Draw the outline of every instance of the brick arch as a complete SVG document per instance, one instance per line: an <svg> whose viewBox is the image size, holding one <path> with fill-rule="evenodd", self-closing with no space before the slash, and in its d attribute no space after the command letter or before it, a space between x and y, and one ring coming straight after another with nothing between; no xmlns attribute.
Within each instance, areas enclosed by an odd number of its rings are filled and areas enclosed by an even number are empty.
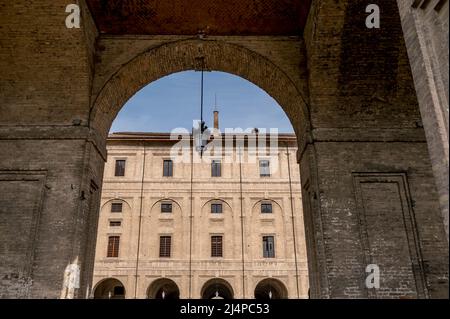
<svg viewBox="0 0 450 319"><path fill-rule="evenodd" d="M204 57L206 69L213 71L221 71L239 76L253 83L262 89L278 102L286 113L297 135L301 132L309 128L309 113L305 96L289 77L276 64L259 54L241 46L216 40L189 39L167 43L155 48L151 48L132 59L115 73L105 84L95 99L90 112L90 126L98 131L102 137L106 138L113 121L122 107L135 93L148 84L164 76L174 73L198 68L198 57Z"/></svg>

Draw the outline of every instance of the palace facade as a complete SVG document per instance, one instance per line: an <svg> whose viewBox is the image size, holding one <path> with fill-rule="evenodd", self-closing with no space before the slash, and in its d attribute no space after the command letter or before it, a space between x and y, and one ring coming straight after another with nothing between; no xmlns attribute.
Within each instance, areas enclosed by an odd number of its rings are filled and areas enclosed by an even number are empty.
<svg viewBox="0 0 450 319"><path fill-rule="evenodd" d="M98 232L92 298L308 298L308 277L299 170L296 160L297 142L294 134L282 134L277 137L277 147L264 150L266 156L252 150L251 136L233 135L232 147L212 156L205 154L199 159L198 151L189 152L191 161L174 160L172 151L180 139L171 139L169 133L119 133L110 135L107 141L108 159L105 167ZM261 135L253 131L254 136L261 140Z"/></svg>

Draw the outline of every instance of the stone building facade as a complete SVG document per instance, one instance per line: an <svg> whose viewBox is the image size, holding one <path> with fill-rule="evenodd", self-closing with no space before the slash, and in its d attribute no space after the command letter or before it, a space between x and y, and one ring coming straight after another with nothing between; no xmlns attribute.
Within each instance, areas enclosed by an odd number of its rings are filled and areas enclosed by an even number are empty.
<svg viewBox="0 0 450 319"><path fill-rule="evenodd" d="M170 138L170 134L158 133L121 133L110 135L107 142L108 158L105 168L99 221L92 297L97 298L179 298L213 298L218 296L224 298L289 298L308 298L308 272L301 198L299 168L295 162L297 147L295 135L283 134L278 137L278 150L269 156L254 152L246 137L241 145L238 134L231 149L223 149L221 154L204 154L200 162L194 159L194 163L172 160L171 151L177 141ZM244 146L240 163L237 144Z"/></svg>

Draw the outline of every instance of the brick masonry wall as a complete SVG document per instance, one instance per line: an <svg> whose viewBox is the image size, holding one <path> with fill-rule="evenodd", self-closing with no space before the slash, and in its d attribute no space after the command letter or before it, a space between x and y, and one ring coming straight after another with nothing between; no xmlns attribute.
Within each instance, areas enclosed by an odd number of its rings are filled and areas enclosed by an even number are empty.
<svg viewBox="0 0 450 319"><path fill-rule="evenodd" d="M2 220L2 238L7 238L5 253L12 259L18 259L20 268L2 267L2 297L41 297L58 298L61 290L61 281L63 277L65 267L71 262L75 239L76 209L80 202L80 180L85 142L78 141L31 140L1 140L2 148L11 152L1 154L2 166L0 170L2 174L16 174L16 182L3 182L2 191L14 195L13 199L2 196L2 215L7 214L10 218ZM31 189L29 194L24 193L22 178L19 173L26 174L34 171L42 172L43 180L39 185ZM26 199L25 195L35 197L34 206L29 210L20 210L24 207L16 203ZM30 290L10 294L11 290L15 291L22 281L32 282ZM26 240L19 235L23 233L28 235L27 242L22 245L23 249L14 249L19 241ZM31 222L26 224L18 223L24 214L30 214ZM18 226L22 231L18 232Z"/></svg>
<svg viewBox="0 0 450 319"><path fill-rule="evenodd" d="M82 274L82 287L75 292L74 297L83 297L85 288L91 281L93 262L93 246L89 250L91 255L90 262L85 260L87 244L82 239L95 237L95 225L88 230L86 226L88 211L92 212L90 219L95 222L98 211L98 199L88 208L85 202L90 202L90 180L101 186L104 153L94 131L88 128L90 89L93 71L95 29L86 10L82 13L86 27L81 29L67 29L65 25L67 1L17 1L13 3L2 1L0 13L1 71L0 92L0 144L4 151L1 155L0 174L2 182L1 210L2 220L1 227L2 239L6 240L1 252L2 257L7 256L8 263L1 265L1 298L58 298L62 296L65 267L78 259Z"/></svg>
<svg viewBox="0 0 450 319"><path fill-rule="evenodd" d="M303 41L244 38L224 38L213 41L194 40L161 46L155 51L149 50L148 45L136 38L130 46L138 57L115 54L106 44L104 61L109 65L102 66L102 40L96 41L96 29L85 10L84 28L68 30L64 24L66 3L62 1L1 1L0 56L0 141L3 151L0 163L2 189L6 190L1 198L2 216L15 216L2 219L2 234L9 244L2 251L9 263L1 269L2 297L85 297L89 287L93 258L92 239L96 231L99 198L95 190L99 191L105 157L104 138L113 119L128 97L145 84L171 72L193 69L197 55L206 55L214 69L233 73L249 79L264 89L282 105L298 133L303 191L308 197L303 196L310 275L311 296L325 298L378 297L363 288L365 259L382 257L380 264L390 260L389 249L368 251L363 241L393 243L393 233L403 233L402 243L418 251L402 256L400 264L394 266L389 285L379 296L400 297L448 297L448 266L443 261L448 257L448 244L437 204L438 198L431 174L431 168L421 121L427 114L420 114L396 5L390 2L383 3L386 28L368 31L359 13L364 11L365 1L341 1L325 0L314 2ZM390 186L404 184L397 194L379 184L375 189L355 188L355 176L385 176L389 173L397 174ZM71 292L63 290L66 265L76 262L81 266L81 287ZM378 203L383 194L400 202L393 204L392 229L387 229L378 237L373 234L384 227L378 223L377 209L390 219L386 202ZM401 228L398 206L409 193L410 199L407 224L416 225ZM368 200L370 210L363 210L356 204L369 193L375 195ZM30 191L32 205L17 204L26 190ZM357 222L357 215L374 220L363 229ZM16 242L15 235L22 228L30 239ZM413 270L404 272L408 259ZM105 83L104 89L96 96L100 83ZM419 288L423 277L426 289ZM105 77L97 82L95 74ZM416 282L418 288L412 289L412 282ZM404 234L414 234L406 240ZM440 198L445 195L439 187Z"/></svg>
<svg viewBox="0 0 450 319"><path fill-rule="evenodd" d="M251 37L247 39L240 37L209 37L205 40L170 37L120 37L113 39L106 39L99 42L103 51L97 60L100 61L94 82L92 113L91 118L92 124L105 138L113 120L123 105L134 93L145 85L166 75L173 73L200 68L198 57L205 57L205 67L209 70L228 72L242 77L254 83L263 89L282 105L296 131L305 130L308 125L306 70L304 56L300 54L303 43L298 39L285 38L276 40L269 37ZM130 61L119 69L123 61Z"/></svg>
<svg viewBox="0 0 450 319"><path fill-rule="evenodd" d="M381 3L383 27L378 30L366 29L365 24L365 1L342 2L322 1L320 7L313 5L305 33L305 39L308 61L311 123L312 130L300 138L299 154L304 197L305 224L314 227L309 232L314 241L309 250L310 272L321 272L317 275L310 275L312 296L347 298L378 297L408 298L413 297L448 298L448 286L447 243L428 158L427 147L416 97L396 3ZM381 275L381 290L371 291L364 287L365 265L377 259L387 273ZM413 252L400 258L392 269L388 266L396 256L395 247L388 249L393 242L410 247ZM356 183L358 174L365 176L372 185L369 192L366 183ZM398 206L410 202L411 207L401 214L397 212ZM385 186L401 185L405 190L394 193ZM385 177L375 183L372 174ZM384 227L382 215L392 228ZM429 242L434 241L435 249L429 249ZM408 216L403 227L401 215ZM391 173L400 174L392 181ZM360 224L363 219L370 222ZM403 202L408 195L410 200Z"/></svg>

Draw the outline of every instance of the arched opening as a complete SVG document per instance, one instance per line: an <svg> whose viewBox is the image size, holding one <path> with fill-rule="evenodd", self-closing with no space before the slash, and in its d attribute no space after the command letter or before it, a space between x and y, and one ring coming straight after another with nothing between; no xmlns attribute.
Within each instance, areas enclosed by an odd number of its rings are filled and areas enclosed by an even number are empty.
<svg viewBox="0 0 450 319"><path fill-rule="evenodd" d="M288 293L286 288L284 284L279 280L272 278L268 278L263 280L258 283L255 289L254 294L255 299L288 299Z"/></svg>
<svg viewBox="0 0 450 319"><path fill-rule="evenodd" d="M6 83L1 108L2 148L7 150L1 160L1 206L7 208L8 215L2 213L2 251L8 262L2 270L6 287L2 293L31 297L57 297L63 287L63 296L83 297L92 285L92 265L103 162L106 158L104 143L110 124L125 101L141 87L165 75L184 70L198 69L198 58L205 58L207 68L240 75L261 87L280 103L293 124L300 144L297 160L301 162L303 195L310 271L312 275L310 296L329 298L398 296L399 289L408 297L448 297L448 186L448 162L442 160L448 153L446 127L440 101L446 102L438 72L431 72L441 63L430 61L434 54L420 41L420 32L428 29L417 17L429 18L433 5L412 8L408 3L399 8L400 1L383 6L384 31L368 30L361 21L363 1L313 1L307 25L291 33L266 33L253 23L249 23L257 35L249 36L247 27L235 33L217 26L223 33L214 33L208 28L195 36L199 28L184 34L157 32L138 35L123 28L119 34L106 32L97 21L102 17L128 18L149 25L139 14L130 14L129 5L106 11L102 0L101 13L93 13L84 5L82 30L75 31L68 37L64 28L47 29L61 22L63 11L40 20L28 6L11 6L7 11L13 25L19 24L19 19L38 22L31 28L43 31L29 43L22 40L30 25L8 35L9 51L6 55L1 82ZM381 261L381 268L399 276L381 276L383 290L368 290L364 283L367 260ZM244 22L231 6L217 6L223 14ZM66 274L79 281L79 285L64 286L63 269L74 271ZM232 278L218 267L203 276ZM268 7L259 5L261 11L276 11L281 19L289 12ZM416 85L417 97L410 72L417 80L422 74L428 85ZM172 236L171 220L160 220L168 227L159 236ZM443 177L437 188L433 186L433 175ZM240 283L234 278L236 296L240 296ZM160 10L156 9L140 11L152 16ZM266 24L266 20L248 10L261 23ZM133 288L133 276L125 283ZM311 129L307 126L309 111L311 115ZM438 214L440 200L444 217ZM16 241L18 228L23 240ZM405 38L412 31L418 36ZM260 224L271 225L268 218ZM286 278L275 269L278 278Z"/></svg>
<svg viewBox="0 0 450 319"><path fill-rule="evenodd" d="M232 288L230 284L226 280L219 278L215 278L207 281L203 286L201 292L201 299L234 299L234 293Z"/></svg>
<svg viewBox="0 0 450 319"><path fill-rule="evenodd" d="M173 266L175 258L187 258L191 263L202 262L191 257L192 251L197 249L201 259L208 261L210 270L221 269L223 260L231 260L239 268L243 264L270 257L262 249L265 237L281 243L284 235L278 232L274 226L280 223L258 220L255 249L244 247L242 237L248 238L249 234L239 234L244 227L242 216L245 211L238 198L233 198L234 194L225 194L223 201L217 201L219 195L210 196L205 188L202 197L208 205L197 208L188 193L194 177L197 193L202 184L234 179L236 183L244 183L246 179L254 178L266 186L281 177L289 185L288 176L280 171L268 155L263 160L272 165L269 173L262 171L261 160L244 164L240 182L237 173L240 169L236 160L229 168L224 160L218 175L213 177L211 164L200 163L193 170L193 177L189 177L192 165L188 162L184 169L174 161L165 171L165 162L170 160L165 150L153 151L144 133L142 143L136 143L136 149L129 148L122 155L120 150L107 153L116 155L115 161L131 156L130 166L137 181L135 188L147 195L136 199L135 213L143 218L133 227L141 231L133 238L138 256L131 267L138 267L139 272L144 272L145 264L153 265L151 271L161 276L174 276L171 269L162 269ZM289 154L291 165L295 166L297 144L294 133L305 129L308 117L298 115L307 111L306 103L296 83L278 67L266 58L242 47L218 41L203 41L190 40L167 44L143 53L118 70L105 85L96 99L91 114L91 126L98 129L102 137L109 132L111 123L129 99L140 94L142 88L157 85L157 81L188 72L196 76L195 94L198 94L200 73L188 70L198 70L198 57L204 57L207 71L205 78L215 73L222 73L253 86L270 98L278 112L290 124L288 136L283 142L283 155ZM215 279L204 285L200 294L201 298L234 298L235 294L230 284L223 280ZM148 214L145 208L156 202L155 197L166 198L173 198L179 201L183 212L179 214L169 214L158 205L150 206L162 214ZM177 184L168 191L162 185L150 185L154 180L179 181L182 176L185 189L179 189L182 184ZM286 255L285 250L292 252L297 249L292 244L288 248L281 246L271 250L270 259ZM151 298L161 298L164 289L151 287L145 295L145 290L139 294ZM296 174L292 179L296 186L296 207L301 207L300 184L297 166ZM238 278L236 296L246 298L252 297L239 290L244 279ZM112 176L114 163L110 162L110 182L126 178ZM270 116L266 121L266 128L278 127ZM290 235L303 227L300 220L294 231L291 226L286 230ZM148 103L154 103L156 108L147 113L158 115L159 106L152 98ZM284 273L294 280L296 268L292 267ZM127 137L129 143L140 138L137 133ZM117 187L103 187L102 191L117 192ZM261 233L261 223L265 223L268 233ZM264 199L271 194L258 194L255 198ZM192 291L192 298L198 293L189 287L184 294ZM209 225L200 229L190 225L192 219L194 225ZM282 190L287 199L289 190L287 186ZM284 214L273 214L274 218L283 218ZM191 242L198 243L196 248L188 247ZM204 217L209 219L203 223L196 220ZM237 116L245 117L245 108ZM171 122L170 113L163 121ZM286 169L288 164L286 155L283 160ZM202 275L214 277L214 273L209 272ZM151 136L156 139L162 145L160 136ZM154 195L155 190L161 190L161 195ZM184 232L179 225L188 225ZM257 127L242 126L243 130ZM120 139L120 133L111 139ZM125 244L127 232L123 229ZM192 217L189 208L193 204ZM162 259L169 264L158 263ZM185 273L192 267L184 267ZM287 143L291 149L285 151ZM198 109L198 103L191 108ZM231 273L223 273L224 278ZM196 211L203 213L198 217ZM184 273L185 278L192 276ZM235 56L232 62L229 56ZM183 107L187 104L182 99Z"/></svg>
<svg viewBox="0 0 450 319"><path fill-rule="evenodd" d="M98 283L94 290L94 299L125 299L125 288L123 284L118 280L114 278L109 278L103 280Z"/></svg>
<svg viewBox="0 0 450 319"><path fill-rule="evenodd" d="M173 280L166 278L161 278L152 282L148 289L147 294L148 299L179 299L180 295L179 289L177 285Z"/></svg>
<svg viewBox="0 0 450 319"><path fill-rule="evenodd" d="M221 71L239 76L255 84L274 98L283 109L288 117L297 136L309 129L309 119L306 94L307 75L303 74L304 78L293 78L264 56L239 45L213 40L184 40L165 44L141 53L123 66L119 66L109 79L98 79L104 83L93 99L94 103L91 109L91 127L95 128L102 137L106 138L114 119L128 99L146 85L163 77L177 72L200 69L199 58L204 61L205 69L211 71Z"/></svg>

